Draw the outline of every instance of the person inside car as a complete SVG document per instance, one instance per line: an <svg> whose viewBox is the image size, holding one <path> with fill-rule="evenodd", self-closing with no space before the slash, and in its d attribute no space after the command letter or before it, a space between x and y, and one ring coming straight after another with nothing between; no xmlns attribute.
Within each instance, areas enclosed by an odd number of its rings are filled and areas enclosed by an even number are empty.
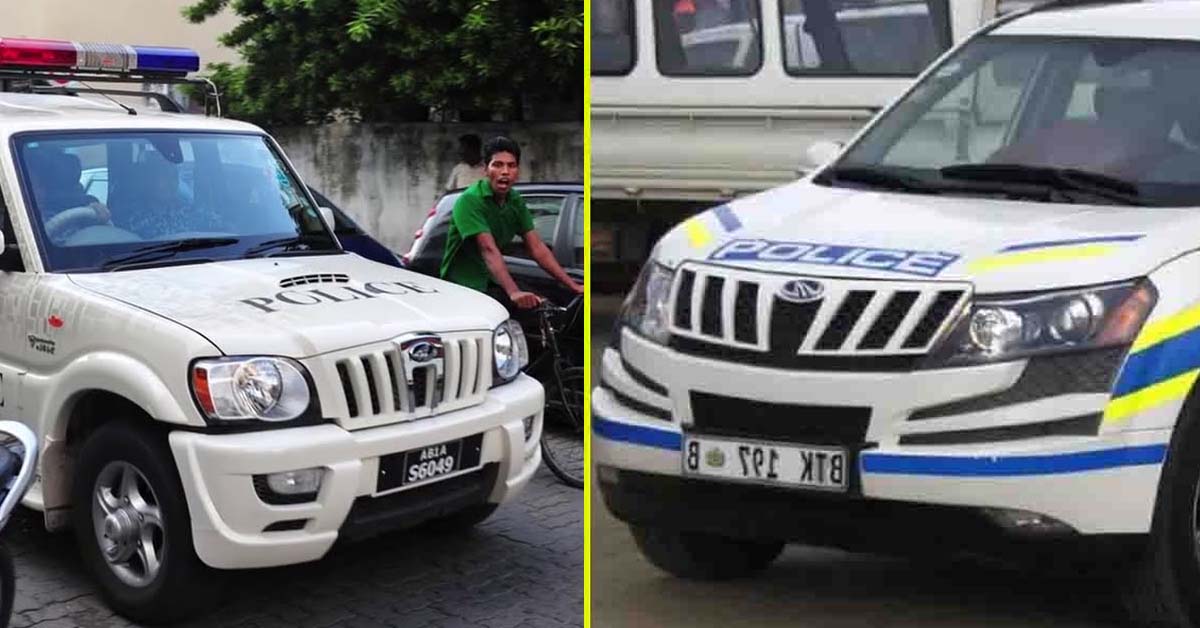
<svg viewBox="0 0 1200 628"><path fill-rule="evenodd" d="M508 270L499 248L520 234L531 257L549 274L578 295L584 291L561 267L534 227L531 215L521 195L512 188L519 175L520 146L512 140L502 136L488 141L484 148L485 178L467 187L454 204L440 271L441 278L490 294L502 303L524 309L535 308L542 297L519 289Z"/></svg>
<svg viewBox="0 0 1200 628"><path fill-rule="evenodd" d="M86 194L80 181L82 170L79 157L59 151L48 150L32 158L33 165L30 178L39 209L42 214L46 231L58 240L68 237L76 230L88 224L107 223L111 218L111 214L106 206L93 196Z"/></svg>

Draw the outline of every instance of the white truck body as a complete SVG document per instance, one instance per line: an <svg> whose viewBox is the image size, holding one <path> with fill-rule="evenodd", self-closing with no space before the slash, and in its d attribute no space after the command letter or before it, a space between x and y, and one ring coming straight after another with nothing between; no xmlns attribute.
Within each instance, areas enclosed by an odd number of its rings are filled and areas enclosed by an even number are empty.
<svg viewBox="0 0 1200 628"><path fill-rule="evenodd" d="M1200 368L1200 214L1196 210L1200 181L1191 58L1200 48L1194 29L1200 2L1134 3L1035 9L984 29L927 70L912 88L870 123L833 162L797 182L729 202L685 221L658 241L604 356L592 402L596 473L608 507L630 525L645 556L670 573L687 577L737 576L767 566L787 540L858 546L888 540L919 553L1000 537L1112 544L1129 541L1138 565L1115 561L1131 611L1171 625L1192 625L1200 482L1196 453L1196 383ZM957 101L965 83L994 109L968 118L946 116L941 104ZM1083 300L1087 319L1037 307ZM1101 311L1108 322L1073 337L1067 330L1079 319L1098 324ZM1116 289L1125 300L1102 306L1096 295ZM1025 61L996 68L1020 47Z"/></svg>
<svg viewBox="0 0 1200 628"><path fill-rule="evenodd" d="M472 290L370 261L352 254L268 257L105 272L47 272L31 220L28 188L12 149L14 137L36 132L146 132L234 133L266 138L264 131L248 124L214 118L146 112L133 117L115 106L75 97L0 93L0 198L20 252L25 270L0 272L0 417L28 423L43 444L37 481L24 500L27 506L45 512L48 527L63 527L70 506L74 452L81 446L80 417L92 411L135 408L137 416L96 417L154 422L166 431L188 507L195 552L206 565L219 568L268 567L318 559L331 547L355 502L411 491L410 487L378 489L381 457L482 434L479 463L446 478L497 467L485 501L498 504L526 486L541 460L538 445L543 399L542 386L527 376L493 387L493 332L508 316L498 303ZM213 429L196 403L188 372L196 359L254 355L281 356L301 363L311 379L320 422L302 427L258 424L263 430ZM445 347L441 400L421 407L395 405L408 392L405 380L383 367L400 353L396 338L416 332L439 336ZM256 495L254 476L312 467L325 469L319 496L303 503L272 506ZM301 523L284 531L270 531L270 525L287 520Z"/></svg>

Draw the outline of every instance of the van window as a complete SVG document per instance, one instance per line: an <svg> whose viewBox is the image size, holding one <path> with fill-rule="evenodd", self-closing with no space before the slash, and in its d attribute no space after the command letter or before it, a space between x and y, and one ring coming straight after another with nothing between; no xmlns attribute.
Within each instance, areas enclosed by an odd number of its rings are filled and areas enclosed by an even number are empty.
<svg viewBox="0 0 1200 628"><path fill-rule="evenodd" d="M636 56L635 37L635 18L632 0L591 0L591 71L593 75L626 75L633 69Z"/></svg>
<svg viewBox="0 0 1200 628"><path fill-rule="evenodd" d="M950 46L949 0L780 0L785 70L792 75L819 74L823 75L914 76Z"/></svg>
<svg viewBox="0 0 1200 628"><path fill-rule="evenodd" d="M665 76L747 76L757 72L762 62L761 20L758 0L653 0L658 70Z"/></svg>

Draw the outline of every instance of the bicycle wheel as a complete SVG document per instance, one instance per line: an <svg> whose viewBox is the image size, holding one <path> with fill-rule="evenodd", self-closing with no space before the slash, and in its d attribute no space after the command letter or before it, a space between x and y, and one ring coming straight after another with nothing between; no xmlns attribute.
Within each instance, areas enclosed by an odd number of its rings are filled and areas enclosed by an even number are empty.
<svg viewBox="0 0 1200 628"><path fill-rule="evenodd" d="M564 483L575 488L582 488L584 483L584 370L580 367L572 367L561 370L559 378L553 378L547 383L545 417L541 439L543 459L552 472Z"/></svg>

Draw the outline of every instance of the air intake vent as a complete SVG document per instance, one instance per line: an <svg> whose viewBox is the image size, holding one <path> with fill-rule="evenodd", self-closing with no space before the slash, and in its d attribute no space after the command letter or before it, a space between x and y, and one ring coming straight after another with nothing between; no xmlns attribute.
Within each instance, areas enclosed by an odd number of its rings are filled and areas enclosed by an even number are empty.
<svg viewBox="0 0 1200 628"><path fill-rule="evenodd" d="M301 285L328 283L349 283L349 275L343 274L325 273L327 274L314 274L297 276L283 279L279 283L279 288L289 288Z"/></svg>

